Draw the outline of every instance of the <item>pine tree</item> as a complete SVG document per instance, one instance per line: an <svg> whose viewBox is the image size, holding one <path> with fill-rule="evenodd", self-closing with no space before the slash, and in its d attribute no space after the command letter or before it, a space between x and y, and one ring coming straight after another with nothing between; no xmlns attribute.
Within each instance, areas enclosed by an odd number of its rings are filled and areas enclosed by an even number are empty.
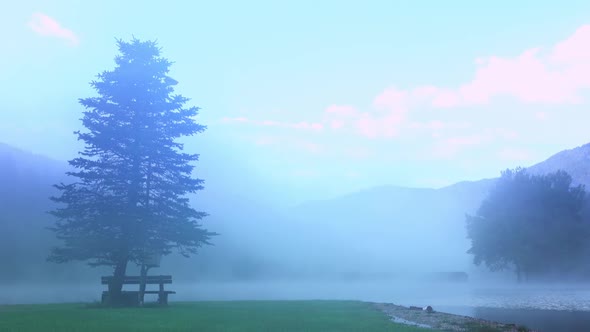
<svg viewBox="0 0 590 332"><path fill-rule="evenodd" d="M192 208L186 195L203 189L203 180L191 177L194 166L190 163L198 160L198 154L183 153L183 145L176 139L203 132L206 127L195 122L194 118L198 113L199 107L184 107L189 99L174 93L174 87L178 82L168 76L171 62L160 56L161 50L153 40L143 42L133 38L131 42L116 40L120 54L115 59L115 70L102 72L91 84L99 96L78 100L86 109L81 120L87 131L74 133L86 144L79 157L68 162L75 170L68 173L76 182L56 185L62 195L50 198L63 206L50 212L58 219L53 229L63 245L52 250L49 260L60 263L76 260L87 261L92 266L110 266L114 268L114 283L109 287L114 297L120 294L127 265L131 262L141 265L148 255L167 255L176 251L187 257L209 242L214 233L204 230L198 222L207 215Z"/></svg>

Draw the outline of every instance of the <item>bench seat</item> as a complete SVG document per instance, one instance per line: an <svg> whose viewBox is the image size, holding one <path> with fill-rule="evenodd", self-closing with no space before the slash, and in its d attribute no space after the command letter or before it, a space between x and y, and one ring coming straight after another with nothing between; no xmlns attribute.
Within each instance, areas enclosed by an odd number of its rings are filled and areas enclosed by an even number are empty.
<svg viewBox="0 0 590 332"><path fill-rule="evenodd" d="M144 294L158 294L162 293L171 294L176 294L176 292L174 291L161 291L163 292L157 291L146 291L148 290L144 291Z"/></svg>
<svg viewBox="0 0 590 332"><path fill-rule="evenodd" d="M145 276L145 284L172 284L172 276L162 275L164 276ZM123 282L125 284L141 284L141 276L125 276ZM105 277L101 277L101 282L103 285L107 285L113 281L114 277L112 276Z"/></svg>
<svg viewBox="0 0 590 332"><path fill-rule="evenodd" d="M164 284L172 284L172 276L166 275L161 275L159 276L146 276L142 278L141 276L125 276L123 279L123 285L141 285L143 279L144 285L159 285L159 290L144 290L143 294L158 294L158 303L162 305L167 305L168 301L168 295L177 293L174 291L164 290ZM121 301L126 304L136 306L140 305L140 291L131 291L123 290L121 295L122 295ZM100 278L103 285L109 285L109 290L114 278L113 276L104 276ZM102 302L107 303L111 301L111 297L109 291L103 291L102 298Z"/></svg>

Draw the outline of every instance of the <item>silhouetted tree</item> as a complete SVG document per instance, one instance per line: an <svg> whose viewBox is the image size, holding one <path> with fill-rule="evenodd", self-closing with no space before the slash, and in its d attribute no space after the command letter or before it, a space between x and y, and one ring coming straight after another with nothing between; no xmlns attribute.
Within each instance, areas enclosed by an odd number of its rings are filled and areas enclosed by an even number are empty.
<svg viewBox="0 0 590 332"><path fill-rule="evenodd" d="M86 108L82 120L87 132L74 132L86 144L79 157L68 162L76 170L66 174L78 179L73 183L56 185L62 195L51 199L66 205L50 212L57 218L54 230L58 238L63 240L63 246L55 248L48 259L59 263L75 260L87 261L92 266L113 266L115 280L110 290L114 296L120 294L124 275L129 261L141 265L147 254L167 255L176 250L186 256L193 254L214 235L202 228L198 221L207 215L193 209L185 195L203 189L203 181L191 177L194 166L189 163L198 160L198 155L183 153L183 144L176 142L177 138L201 133L206 128L194 121L198 108L184 106L189 99L174 93L175 80L168 76L171 62L160 56L160 48L152 41L143 42L134 38L131 42L117 41L120 53L115 59L115 70L102 72L90 85L98 92L98 97L80 99L80 103Z"/></svg>
<svg viewBox="0 0 590 332"><path fill-rule="evenodd" d="M472 245L468 253L473 254L476 266L484 263L492 270L500 270L514 266L519 280L527 280L532 276L565 274L574 270L576 263L581 263L589 232L587 224L582 218L580 213L584 205L585 190L583 186L571 187L572 179L567 173L563 171L541 176L529 175L522 167L514 170L506 170L481 205L475 216L467 216L467 229Z"/></svg>

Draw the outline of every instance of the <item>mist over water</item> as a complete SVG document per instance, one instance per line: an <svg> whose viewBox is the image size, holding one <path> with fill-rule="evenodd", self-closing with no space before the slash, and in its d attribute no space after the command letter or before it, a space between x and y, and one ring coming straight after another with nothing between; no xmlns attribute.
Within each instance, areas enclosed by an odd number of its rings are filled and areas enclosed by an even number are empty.
<svg viewBox="0 0 590 332"><path fill-rule="evenodd" d="M423 306L430 305L437 311L469 316L501 322L521 324L547 332L572 331L582 331L590 325L590 284L535 284L526 286L510 283L471 282L462 284L450 283L430 283L399 279L385 281L254 281L215 282L207 281L192 283L176 282L166 287L178 293L171 296L171 302L194 301L284 300L352 300L393 303L406 306ZM52 303L58 302L71 303L91 303L99 300L101 292L105 289L96 283L76 284L16 284L0 287L0 303L9 304ZM146 295L146 301L155 301L155 295Z"/></svg>
<svg viewBox="0 0 590 332"><path fill-rule="evenodd" d="M513 309L565 310L574 311L590 311L590 284L567 285L541 284L524 286L513 284L482 284L429 283L398 280L385 281L249 281L180 283L176 282L166 287L178 292L170 297L172 301L191 301L204 300L209 301L240 300L355 300L373 302L385 302L408 306L421 306L430 305L435 308L446 307L479 307ZM97 283L76 285L64 284L14 284L2 287L0 298L1 304L17 304L70 302L90 302L98 300L104 288ZM130 289L135 287L125 286Z"/></svg>

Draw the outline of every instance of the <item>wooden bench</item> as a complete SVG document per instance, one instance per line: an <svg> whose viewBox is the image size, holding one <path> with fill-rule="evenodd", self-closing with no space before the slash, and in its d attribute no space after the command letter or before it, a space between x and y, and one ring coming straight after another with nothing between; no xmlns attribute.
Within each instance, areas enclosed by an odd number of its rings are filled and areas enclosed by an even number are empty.
<svg viewBox="0 0 590 332"><path fill-rule="evenodd" d="M168 294L176 294L176 292L164 290L164 284L172 284L172 276L166 275L160 275L158 276L146 276L144 280L145 285L151 285L155 284L159 285L159 289L152 291L145 290L143 294L158 294L158 303L162 305L168 305ZM122 294L125 300L124 301L132 305L140 305L140 291L123 291ZM141 285L142 281L142 276L124 276L123 285L131 284L132 285ZM103 276L100 281L104 285L110 285L115 277L112 276ZM105 303L109 297L109 291L103 291L102 298L102 302Z"/></svg>

